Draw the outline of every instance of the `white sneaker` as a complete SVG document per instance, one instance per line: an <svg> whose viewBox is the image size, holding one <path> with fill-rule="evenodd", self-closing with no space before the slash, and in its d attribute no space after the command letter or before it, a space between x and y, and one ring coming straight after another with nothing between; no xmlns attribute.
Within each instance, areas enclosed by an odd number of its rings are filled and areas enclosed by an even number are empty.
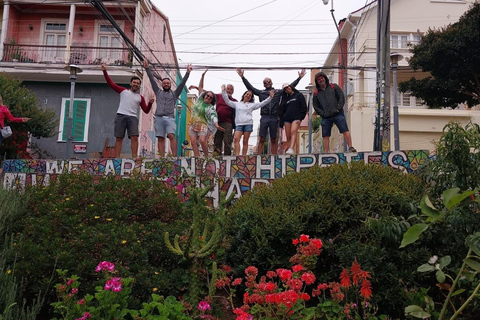
<svg viewBox="0 0 480 320"><path fill-rule="evenodd" d="M285 153L288 155L294 155L295 153L294 149L290 148L288 148Z"/></svg>

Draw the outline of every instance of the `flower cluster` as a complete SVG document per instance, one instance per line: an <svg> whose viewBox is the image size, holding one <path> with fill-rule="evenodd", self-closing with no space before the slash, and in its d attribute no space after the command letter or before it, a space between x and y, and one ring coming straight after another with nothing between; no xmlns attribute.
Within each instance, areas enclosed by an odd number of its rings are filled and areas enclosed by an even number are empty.
<svg viewBox="0 0 480 320"><path fill-rule="evenodd" d="M115 265L113 263L105 261L103 261L99 263L95 270L95 272L106 271L112 271L112 273L115 269Z"/></svg>
<svg viewBox="0 0 480 320"><path fill-rule="evenodd" d="M120 292L122 289L121 277L114 277L109 280L106 281L104 288L104 290L110 290L114 292Z"/></svg>
<svg viewBox="0 0 480 320"><path fill-rule="evenodd" d="M86 320L90 318L91 318L91 314L89 312L85 312L82 317L75 319L76 320Z"/></svg>
<svg viewBox="0 0 480 320"><path fill-rule="evenodd" d="M301 312L307 310L307 302L313 297L326 298L328 289L328 298L333 300L336 304L345 303L342 311L347 319L352 318L351 314L359 312L357 304L348 302L348 289L354 287L359 288L360 295L364 300L363 307L368 306L368 301L372 295L370 279L370 273L362 270L356 259L350 269L343 269L340 278L340 282L321 283L314 286L317 279L315 274L310 270L314 268L323 246L321 239L312 239L307 235L302 235L297 239L293 239L292 243L296 246L297 252L290 260L294 265L289 269L280 268L275 271L269 271L258 279L258 269L252 265L245 269L245 285L247 289L243 298L244 305L233 312L237 315L236 320L240 320L256 318L287 317L293 319L301 319L305 316Z"/></svg>

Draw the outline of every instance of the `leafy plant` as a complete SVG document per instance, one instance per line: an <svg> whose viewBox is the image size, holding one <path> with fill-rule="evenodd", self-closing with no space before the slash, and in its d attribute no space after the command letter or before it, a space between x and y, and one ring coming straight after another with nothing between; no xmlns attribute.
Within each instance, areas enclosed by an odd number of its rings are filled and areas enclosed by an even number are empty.
<svg viewBox="0 0 480 320"><path fill-rule="evenodd" d="M450 256L446 256L440 259L437 264L437 259L432 257L428 264L421 265L418 269L419 272L425 272L436 271L436 279L440 284L445 283L448 276L452 283L448 287L448 294L443 304L443 306L438 316L438 320L443 320L447 315L447 309L452 303L452 298L465 292L467 289L462 289L456 290L459 284L461 279L468 279L474 286L473 292L469 292L467 298L457 310L454 306L453 315L448 319L455 320L477 295L477 293L480 289L480 282L474 278L480 270L480 232L477 232L466 238L465 242L469 249L463 263L454 279L446 274L442 269L450 264L451 260ZM401 246L404 247L417 241L423 233L440 221L444 220L452 208L473 196L479 188L469 191L459 193L460 188L452 188L444 192L442 197L443 199L444 207L441 211L435 208L427 196L422 199L421 206L424 219L420 222L410 227L404 235ZM430 317L431 315L419 306L414 305L405 308L405 314L420 318ZM480 204L480 196L473 200Z"/></svg>

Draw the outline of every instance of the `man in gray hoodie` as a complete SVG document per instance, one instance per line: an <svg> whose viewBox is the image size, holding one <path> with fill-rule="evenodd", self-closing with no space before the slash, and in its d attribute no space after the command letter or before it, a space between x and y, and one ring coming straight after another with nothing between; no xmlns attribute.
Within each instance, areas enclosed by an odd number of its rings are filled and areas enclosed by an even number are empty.
<svg viewBox="0 0 480 320"><path fill-rule="evenodd" d="M192 70L192 66L189 64L185 75L175 91L171 91L171 80L168 78L162 78L162 90L158 87L156 80L151 71L147 60L143 60L143 65L146 71L156 96L155 127L155 133L158 140L158 151L161 157L165 157L165 136L167 136L170 142L171 153L173 156L177 156L177 143L175 137L176 128L175 117L175 105L178 98L182 92L188 79L189 75Z"/></svg>
<svg viewBox="0 0 480 320"><path fill-rule="evenodd" d="M336 125L347 143L349 152L357 152L355 148L352 145L352 139L348 127L343 109L345 102L344 94L341 88L335 84L330 84L327 76L322 72L318 72L315 76L315 82L316 88L313 99L313 106L317 114L322 117L322 123L321 121L324 152L329 153L329 139L331 135L331 130L334 124Z"/></svg>

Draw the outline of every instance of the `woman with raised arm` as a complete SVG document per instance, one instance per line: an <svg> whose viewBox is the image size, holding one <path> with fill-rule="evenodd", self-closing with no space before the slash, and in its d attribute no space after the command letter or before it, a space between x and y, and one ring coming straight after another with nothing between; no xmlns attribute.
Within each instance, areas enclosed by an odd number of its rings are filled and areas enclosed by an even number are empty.
<svg viewBox="0 0 480 320"><path fill-rule="evenodd" d="M241 101L235 102L230 100L226 91L226 86L222 84L222 96L226 104L230 107L235 109L235 119L234 148L234 154L238 156L240 153L240 140L243 135L243 142L242 155L246 155L248 148L248 141L250 136L253 131L253 116L252 114L254 110L259 109L268 104L271 100L275 93L275 90L271 90L268 98L259 103L254 103L254 97L252 91L248 90L242 96Z"/></svg>
<svg viewBox="0 0 480 320"><path fill-rule="evenodd" d="M280 127L284 127L287 140L285 153L289 155L295 154L295 147L297 140L297 133L300 127L301 121L305 118L307 111L306 99L303 94L296 89L290 86L290 84L286 83L282 87L283 91L279 108Z"/></svg>
<svg viewBox="0 0 480 320"><path fill-rule="evenodd" d="M207 91L200 94L199 98L192 108L191 117L189 124L189 133L193 151L195 157L199 157L200 153L197 142L200 142L205 157L209 156L208 147L208 134L214 134L218 130L224 131L224 129L218 125L218 118L215 106L215 94L211 91Z"/></svg>
<svg viewBox="0 0 480 320"><path fill-rule="evenodd" d="M5 119L13 123L21 123L26 122L30 120L30 118L26 118L14 117L6 105L3 104L3 99L1 95L0 97L0 127L4 129L5 123ZM0 146L2 143L4 138L2 134L0 132Z"/></svg>

